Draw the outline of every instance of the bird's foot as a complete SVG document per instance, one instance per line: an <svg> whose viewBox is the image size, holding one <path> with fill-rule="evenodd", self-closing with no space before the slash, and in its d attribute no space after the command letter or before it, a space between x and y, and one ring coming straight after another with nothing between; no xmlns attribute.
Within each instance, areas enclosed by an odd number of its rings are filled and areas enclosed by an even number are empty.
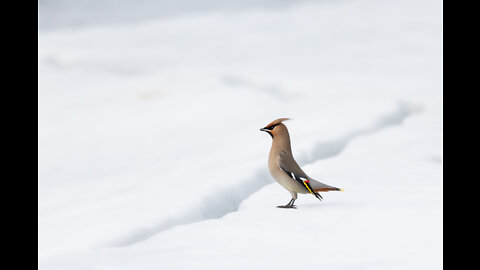
<svg viewBox="0 0 480 270"><path fill-rule="evenodd" d="M287 204L287 205L276 206L278 207L276 208L291 208L296 209L297 207L297 206L292 204L292 205Z"/></svg>

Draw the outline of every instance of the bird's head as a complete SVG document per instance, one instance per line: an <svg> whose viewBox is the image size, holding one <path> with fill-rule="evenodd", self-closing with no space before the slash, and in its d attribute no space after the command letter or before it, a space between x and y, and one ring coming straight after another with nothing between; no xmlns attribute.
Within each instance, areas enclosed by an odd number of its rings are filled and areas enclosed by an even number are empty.
<svg viewBox="0 0 480 270"><path fill-rule="evenodd" d="M291 119L289 118L280 118L273 121L263 128L260 129L260 131L264 131L268 133L272 138L273 139L275 135L279 135L285 132L289 133L288 132L285 125L281 123L284 121L289 120Z"/></svg>

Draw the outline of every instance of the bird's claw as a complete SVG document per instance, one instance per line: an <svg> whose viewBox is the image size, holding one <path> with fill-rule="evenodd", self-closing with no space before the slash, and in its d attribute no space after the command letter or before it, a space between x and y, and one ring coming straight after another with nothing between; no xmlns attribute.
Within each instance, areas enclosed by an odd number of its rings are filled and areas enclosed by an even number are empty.
<svg viewBox="0 0 480 270"><path fill-rule="evenodd" d="M280 205L282 206L277 206L277 208L291 208L295 209L298 207L295 205Z"/></svg>

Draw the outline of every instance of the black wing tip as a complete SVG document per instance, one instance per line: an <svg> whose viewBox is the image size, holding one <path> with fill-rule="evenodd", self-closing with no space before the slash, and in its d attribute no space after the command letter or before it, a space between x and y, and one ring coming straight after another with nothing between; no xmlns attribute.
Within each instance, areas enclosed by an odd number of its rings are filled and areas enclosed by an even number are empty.
<svg viewBox="0 0 480 270"><path fill-rule="evenodd" d="M314 192L315 197L321 201L323 198L317 191L315 194Z"/></svg>

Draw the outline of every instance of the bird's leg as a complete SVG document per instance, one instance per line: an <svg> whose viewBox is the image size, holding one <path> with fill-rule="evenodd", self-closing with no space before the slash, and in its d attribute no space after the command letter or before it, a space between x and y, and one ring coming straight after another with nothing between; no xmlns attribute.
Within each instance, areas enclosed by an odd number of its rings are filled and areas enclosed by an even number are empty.
<svg viewBox="0 0 480 270"><path fill-rule="evenodd" d="M294 204L295 199L293 198L292 198L289 203L283 206L276 206L279 208L296 208L296 206Z"/></svg>
<svg viewBox="0 0 480 270"><path fill-rule="evenodd" d="M289 206L293 206L293 204L295 200L293 197L291 200L287 205Z"/></svg>
<svg viewBox="0 0 480 270"><path fill-rule="evenodd" d="M290 204L289 202L290 206L290 208L296 208L295 204L294 206L295 199L293 197Z"/></svg>

